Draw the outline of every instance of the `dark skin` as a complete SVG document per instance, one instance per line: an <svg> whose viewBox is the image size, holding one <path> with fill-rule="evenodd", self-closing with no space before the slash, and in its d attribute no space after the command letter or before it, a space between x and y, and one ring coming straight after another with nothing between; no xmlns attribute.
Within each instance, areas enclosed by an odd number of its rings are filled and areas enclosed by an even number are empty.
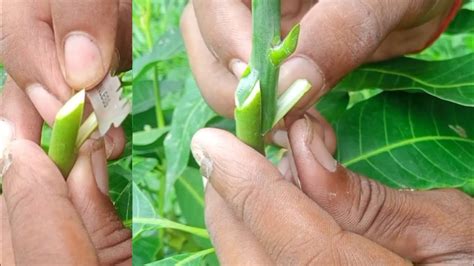
<svg viewBox="0 0 474 266"><path fill-rule="evenodd" d="M43 121L52 126L56 114L60 107L79 89L91 89L98 85L109 71L117 73L131 68L132 4L130 0L81 1L66 0L62 1L29 1L13 0L1 6L3 27L1 59L9 76L0 99L0 117L5 118L13 124L16 140L11 144L10 151L13 162L3 179L3 194L0 200L3 226L0 238L2 249L0 260L2 265L70 264L101 265L131 264L131 231L125 228L117 215L108 195L107 159L115 159L120 156L126 143L122 128L112 128L105 138L94 138L86 142L81 149L76 165L66 181L52 162L39 146ZM91 112L90 106L86 106L86 113Z"/></svg>
<svg viewBox="0 0 474 266"><path fill-rule="evenodd" d="M99 182L107 179L107 167L104 141L100 139L87 141L81 148L77 162L66 181L54 164L38 145L41 132L41 118L24 92L11 80L6 83L0 103L0 114L14 124L16 140L11 143L10 154L13 162L3 178L3 194L0 199L0 208L2 212L2 232L0 239L3 251L0 257L1 265L34 265L39 264L50 265L56 263L75 265L79 264L90 265L131 265L131 231L125 228L117 215L108 195L100 190ZM92 160L97 161L93 168ZM21 112L10 110L19 110L23 108Z"/></svg>
<svg viewBox="0 0 474 266"><path fill-rule="evenodd" d="M423 49L435 33L451 9L454 1L336 0L282 0L282 28L285 35L295 23L302 23L298 48L292 58L282 65L279 86L281 92L298 78L308 79L314 86L288 115L286 128L273 135L274 142L291 149L277 170L262 156L239 141L229 133L214 129L205 129L198 132L193 139L193 152L210 182L206 191L206 221L220 261L224 264L238 265L273 264L291 265L308 264L360 264L461 263L471 264L474 260L473 199L458 190L450 189L427 191L400 191L392 189L351 171L336 163L331 155L335 149L335 136L328 123L310 107L345 75L363 63L383 60ZM222 115L233 117L234 93L239 78L249 59L251 47L251 21L250 0L209 1L193 0L182 15L181 26L193 73L203 96L211 107Z"/></svg>
<svg viewBox="0 0 474 266"><path fill-rule="evenodd" d="M220 261L225 265L246 265L265 264L294 265L373 264L446 263L472 263L474 259L474 231L472 226L474 200L467 195L455 189L447 189L428 191L401 191L392 189L338 165L333 173L324 168L311 150L325 147L314 143L323 143L324 133L317 119L299 119L290 127L289 138L302 190L286 179L283 174L261 155L242 143L228 132L215 129L203 129L194 136L192 144L194 154L209 182L206 191L206 222Z"/></svg>

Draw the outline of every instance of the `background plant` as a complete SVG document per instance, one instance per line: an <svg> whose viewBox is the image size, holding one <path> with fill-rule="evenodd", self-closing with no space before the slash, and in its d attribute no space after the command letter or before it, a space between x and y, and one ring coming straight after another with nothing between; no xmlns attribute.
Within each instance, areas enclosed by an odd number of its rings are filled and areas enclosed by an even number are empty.
<svg viewBox="0 0 474 266"><path fill-rule="evenodd" d="M446 33L430 48L419 54L364 66L353 72L317 104L317 109L334 125L338 138L337 160L348 167L393 187L420 189L447 187L459 188L473 195L474 126L472 122L474 99L474 23L474 1L466 1L464 6ZM235 133L234 122L218 116L210 110L202 99L191 75L178 26L180 14L187 1L157 0L134 1L134 55L133 166L134 178L133 185L133 232L134 263L160 265L188 264L195 265L217 263L205 229L203 214L204 210L203 187L198 167L190 155L189 145L191 137L200 127L207 126L223 128ZM277 163L285 151L275 147L266 147L266 154L272 162Z"/></svg>

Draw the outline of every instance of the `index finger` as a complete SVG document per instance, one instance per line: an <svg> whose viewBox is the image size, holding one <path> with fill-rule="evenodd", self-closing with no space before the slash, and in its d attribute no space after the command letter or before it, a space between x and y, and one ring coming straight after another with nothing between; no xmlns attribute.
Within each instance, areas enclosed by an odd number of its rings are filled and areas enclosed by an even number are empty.
<svg viewBox="0 0 474 266"><path fill-rule="evenodd" d="M240 0L216 1L194 0L192 3L198 22L201 33L209 50L213 52L214 56L220 60L222 64L230 68L229 64L235 59L241 61L248 62L251 50L251 31L252 27L250 10L247 5Z"/></svg>

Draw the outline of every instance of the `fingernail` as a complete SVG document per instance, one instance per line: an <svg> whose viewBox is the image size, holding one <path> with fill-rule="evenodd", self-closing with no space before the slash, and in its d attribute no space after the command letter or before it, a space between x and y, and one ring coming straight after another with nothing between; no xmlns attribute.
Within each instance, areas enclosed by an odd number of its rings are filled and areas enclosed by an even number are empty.
<svg viewBox="0 0 474 266"><path fill-rule="evenodd" d="M312 88L310 93L314 94L312 98L320 94L324 86L324 79L321 71L317 65L310 59L304 56L294 56L284 63L282 65L280 69L279 82L278 90L280 94L281 93L291 86L296 79L304 79L308 80L312 84Z"/></svg>
<svg viewBox="0 0 474 266"><path fill-rule="evenodd" d="M229 64L229 67L234 75L235 76L239 79L240 79L243 73L247 67L247 64L241 60L239 59L232 59Z"/></svg>
<svg viewBox="0 0 474 266"><path fill-rule="evenodd" d="M313 125L318 122L311 119L309 116L305 115L305 122L306 130L304 138L305 143L311 152L313 156L324 168L330 172L335 172L337 167L337 162L332 156L325 145L323 140L319 135L317 130Z"/></svg>
<svg viewBox="0 0 474 266"><path fill-rule="evenodd" d="M193 142L191 149L192 149L192 153L194 158L200 167L200 171L202 176L208 179L209 179L212 173L213 169L213 163L208 154L197 145L196 146Z"/></svg>
<svg viewBox="0 0 474 266"><path fill-rule="evenodd" d="M32 84L25 89L26 93L33 104L41 116L47 123L51 127L54 122L56 114L63 105L63 103L47 90L43 86L39 84Z"/></svg>
<svg viewBox="0 0 474 266"><path fill-rule="evenodd" d="M11 165L12 161L11 155L9 151L9 147L15 136L15 131L14 127L12 123L6 119L0 117L0 182L2 181L1 179Z"/></svg>
<svg viewBox="0 0 474 266"><path fill-rule="evenodd" d="M289 142L288 135L287 131L283 130L278 130L274 133L273 134L272 139L273 143L277 145L282 147L287 148L289 147Z"/></svg>
<svg viewBox="0 0 474 266"><path fill-rule="evenodd" d="M86 34L80 32L76 32L71 34L66 38L64 46L65 74L69 85L76 89L87 88L94 85L101 80L105 73L105 71L100 50L94 41Z"/></svg>

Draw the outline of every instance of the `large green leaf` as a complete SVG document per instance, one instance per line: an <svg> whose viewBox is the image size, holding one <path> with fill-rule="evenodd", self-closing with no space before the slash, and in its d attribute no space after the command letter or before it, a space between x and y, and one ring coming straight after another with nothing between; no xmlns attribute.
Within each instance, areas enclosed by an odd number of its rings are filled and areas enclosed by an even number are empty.
<svg viewBox="0 0 474 266"><path fill-rule="evenodd" d="M217 115L210 109L201 96L197 87L192 79L189 79L186 86L187 91L178 104L173 115L173 122L170 133L167 136L164 142L167 165L166 180L168 192L174 184L176 180L183 172L186 168L190 154L190 146L191 138L197 130L205 126L207 122Z"/></svg>
<svg viewBox="0 0 474 266"><path fill-rule="evenodd" d="M154 46L152 52L135 59L133 63L133 73L134 79L138 79L142 75L150 68L159 61L168 60L179 54L180 52L184 51L184 46L181 35L180 31L176 28L172 28L166 32L163 36L161 36Z"/></svg>
<svg viewBox="0 0 474 266"><path fill-rule="evenodd" d="M336 125L336 129L338 140L338 159L343 165L393 187L402 188L425 189L451 187L461 188L474 180L474 124L471 120L474 116L474 109L446 102L425 94L400 92L386 92L358 104L344 114Z"/></svg>
<svg viewBox="0 0 474 266"><path fill-rule="evenodd" d="M132 216L132 195L131 191L132 173L129 166L130 156L128 158L124 158L119 161L109 164L108 168L110 179L109 190L109 194L112 201L122 221L126 222L131 220Z"/></svg>
<svg viewBox="0 0 474 266"><path fill-rule="evenodd" d="M443 61L426 61L410 58L400 58L373 64L365 65L350 74L338 84L337 89L342 90L357 90L375 88L380 88L386 90L408 90L417 91L421 90L439 98L462 105L469 106L474 106L474 52L467 55L449 60Z"/></svg>
<svg viewBox="0 0 474 266"><path fill-rule="evenodd" d="M176 179L175 188L177 197L179 205L182 211L182 214L186 220L189 225L196 227L205 227L204 216L204 189L203 184L202 177L199 170L195 168L188 167L183 173L180 178Z"/></svg>
<svg viewBox="0 0 474 266"><path fill-rule="evenodd" d="M134 252L133 261L135 265L142 265L145 263L153 260L157 252L160 242L160 240L156 231L147 230L146 224L139 224L133 223L133 239L132 243ZM141 217L154 218L157 216L152 203L142 190L133 182L132 186L133 196L133 218Z"/></svg>
<svg viewBox="0 0 474 266"><path fill-rule="evenodd" d="M349 94L344 91L332 90L321 98L316 105L316 109L319 111L322 116L326 118L327 121L331 123L335 121L344 113L348 106L349 102Z"/></svg>
<svg viewBox="0 0 474 266"><path fill-rule="evenodd" d="M169 127L163 127L165 128L161 128L147 129L142 131L136 132L133 133L133 145L136 146L147 146L155 143L158 139L169 131Z"/></svg>
<svg viewBox="0 0 474 266"><path fill-rule="evenodd" d="M150 200L133 181L133 219L138 218L156 218L157 216L153 204ZM134 237L142 232L144 224L142 223L136 223L132 220L133 226L133 231Z"/></svg>
<svg viewBox="0 0 474 266"><path fill-rule="evenodd" d="M428 48L417 54L409 55L409 57L430 61L440 61L447 60L467 55L474 52L474 33L468 34L458 34L452 35L444 34L432 45Z"/></svg>
<svg viewBox="0 0 474 266"><path fill-rule="evenodd" d="M149 266L198 266L203 265L205 257L209 255L210 254L214 253L214 248L210 248L194 253L190 253L177 255L158 261L148 264L145 265Z"/></svg>
<svg viewBox="0 0 474 266"><path fill-rule="evenodd" d="M187 167L179 179L177 179L175 185L176 196L181 210L182 215L185 219L187 224L194 227L206 228L204 217L204 193L203 178L199 170L195 168ZM194 239L199 246L205 248L210 248L212 246L209 240L194 236Z"/></svg>
<svg viewBox="0 0 474 266"><path fill-rule="evenodd" d="M451 23L446 31L446 33L453 34L463 33L474 32L474 11L466 9L461 9Z"/></svg>

